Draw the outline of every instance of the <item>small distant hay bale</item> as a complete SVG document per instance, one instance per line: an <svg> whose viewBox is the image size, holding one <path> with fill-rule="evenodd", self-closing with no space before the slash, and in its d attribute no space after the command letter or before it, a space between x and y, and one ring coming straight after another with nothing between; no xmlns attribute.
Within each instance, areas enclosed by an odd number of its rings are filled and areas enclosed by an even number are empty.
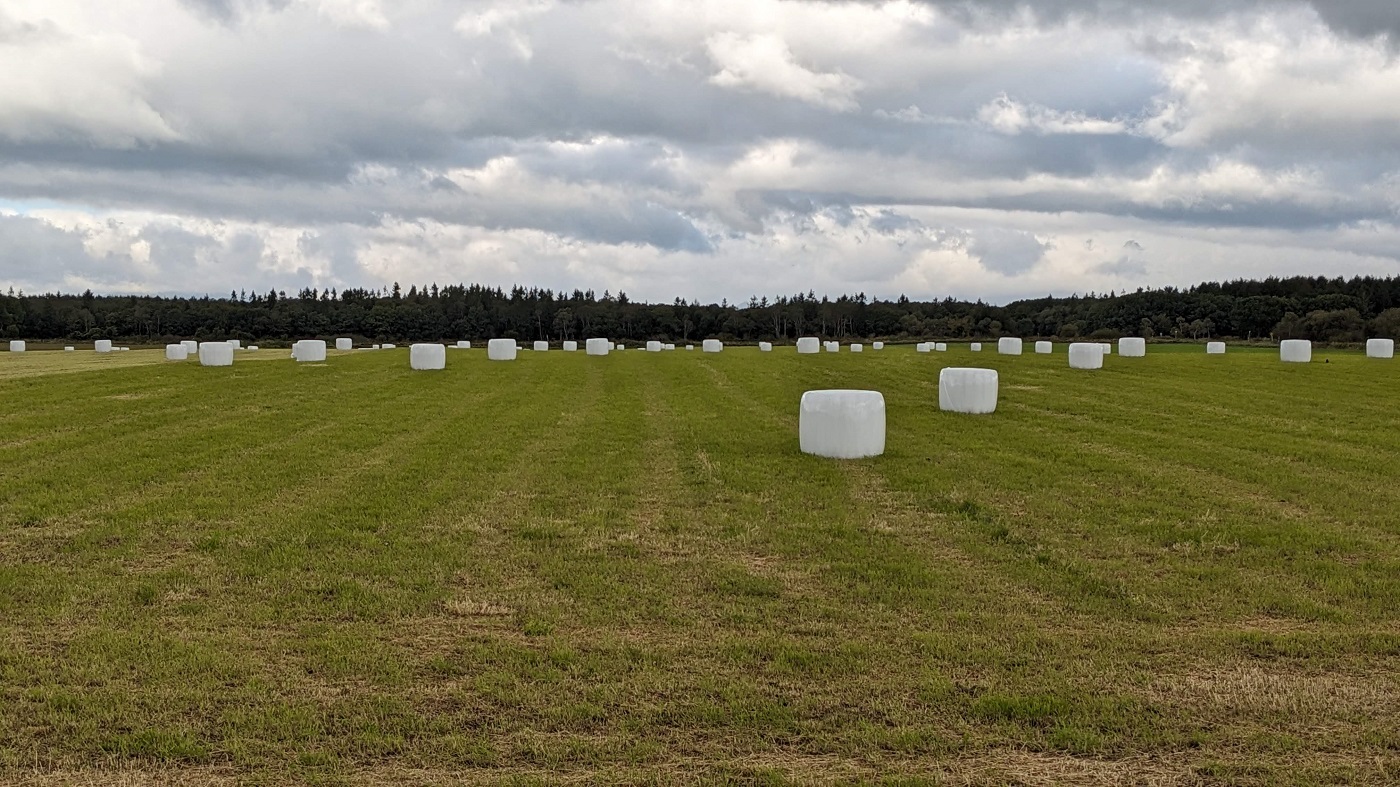
<svg viewBox="0 0 1400 787"><path fill-rule="evenodd" d="M1123 357L1145 357L1146 353L1146 345L1145 338L1137 337L1125 337L1119 339L1118 348L1119 355Z"/></svg>
<svg viewBox="0 0 1400 787"><path fill-rule="evenodd" d="M349 351L353 349L353 339L341 337L335 339L335 349L338 351Z"/></svg>
<svg viewBox="0 0 1400 787"><path fill-rule="evenodd" d="M994 412L997 406L999 387L999 376L996 370L988 369L949 367L941 370L939 380L939 408L944 411L971 414L989 414Z"/></svg>
<svg viewBox="0 0 1400 787"><path fill-rule="evenodd" d="M292 349L293 357L297 362L324 362L327 358L327 343L323 340L308 339L295 342Z"/></svg>
<svg viewBox="0 0 1400 787"><path fill-rule="evenodd" d="M672 351L676 350L676 345L672 343L667 343L663 345L663 349L667 351Z"/></svg>
<svg viewBox="0 0 1400 787"><path fill-rule="evenodd" d="M460 340L455 343L455 349L471 349L471 342L466 340Z"/></svg>
<svg viewBox="0 0 1400 787"><path fill-rule="evenodd" d="M687 344L685 349L688 351L694 351L695 347L691 344Z"/></svg>
<svg viewBox="0 0 1400 787"><path fill-rule="evenodd" d="M549 350L549 345L548 341L533 341L533 351L538 352L545 352Z"/></svg>
<svg viewBox="0 0 1400 787"><path fill-rule="evenodd" d="M662 352L662 343L659 341L647 341L644 349L648 352Z"/></svg>
<svg viewBox="0 0 1400 787"><path fill-rule="evenodd" d="M1070 368L1074 369L1091 370L1103 368L1103 345L1099 343L1077 342L1070 344L1068 357Z"/></svg>
<svg viewBox="0 0 1400 787"><path fill-rule="evenodd" d="M1098 343L1102 353L1105 356L1111 355L1113 351L1111 343Z"/></svg>
<svg viewBox="0 0 1400 787"><path fill-rule="evenodd" d="M9 343L9 351L13 353L19 353L26 352L27 348L26 342L22 340L11 340Z"/></svg>
<svg viewBox="0 0 1400 787"><path fill-rule="evenodd" d="M1311 341L1292 339L1280 342L1280 361L1291 363L1310 363L1312 354Z"/></svg>
<svg viewBox="0 0 1400 787"><path fill-rule="evenodd" d="M877 342L872 342L872 349L877 351L879 350L883 350L885 346L883 342Z"/></svg>
<svg viewBox="0 0 1400 787"><path fill-rule="evenodd" d="M799 432L800 450L804 453L835 459L851 459L878 456L884 452L886 432L886 413L883 395L877 391L859 390L814 390L803 393L800 405Z"/></svg>
<svg viewBox="0 0 1400 787"><path fill-rule="evenodd" d="M73 346L66 346L63 348L65 352L73 352L77 349Z"/></svg>
<svg viewBox="0 0 1400 787"><path fill-rule="evenodd" d="M1004 355L1014 355L1018 356L1023 354L1023 339L1012 337L1001 337L998 341L998 353Z"/></svg>
<svg viewBox="0 0 1400 787"><path fill-rule="evenodd" d="M216 367L233 365L235 350L234 346L228 342L200 342L199 347L199 359L202 366Z"/></svg>
<svg viewBox="0 0 1400 787"><path fill-rule="evenodd" d="M1206 353L1210 355L1222 355L1226 353L1226 343L1217 341L1213 341L1206 344Z"/></svg>
<svg viewBox="0 0 1400 787"><path fill-rule="evenodd" d="M1034 348L1036 354L1051 354L1053 351L1053 343L1049 341L1036 341Z"/></svg>
<svg viewBox="0 0 1400 787"><path fill-rule="evenodd" d="M567 352L576 352L578 349L578 341L564 341L562 344L562 351Z"/></svg>
<svg viewBox="0 0 1400 787"><path fill-rule="evenodd" d="M702 351L708 353L720 353L723 349L723 345L721 341L716 339L706 339L702 341Z"/></svg>
<svg viewBox="0 0 1400 787"><path fill-rule="evenodd" d="M98 353L109 353L113 351L112 340L103 339L94 341L94 351Z"/></svg>
<svg viewBox="0 0 1400 787"><path fill-rule="evenodd" d="M824 348L827 353L835 353L839 352L839 342L833 341L824 342Z"/></svg>
<svg viewBox="0 0 1400 787"><path fill-rule="evenodd" d="M446 358L446 345L438 343L415 343L410 346L410 366L412 370L445 370Z"/></svg>
<svg viewBox="0 0 1400 787"><path fill-rule="evenodd" d="M859 353L863 352L863 345L858 343L854 343L850 345L850 352L855 353Z"/></svg>
<svg viewBox="0 0 1400 787"><path fill-rule="evenodd" d="M591 338L586 340L585 345L585 351L588 356L605 356L609 353L612 343L608 340L604 338Z"/></svg>
<svg viewBox="0 0 1400 787"><path fill-rule="evenodd" d="M932 348L931 343L924 342L916 344L916 352L921 353L927 353L931 352Z"/></svg>
<svg viewBox="0 0 1400 787"><path fill-rule="evenodd" d="M768 342L759 342L759 348L760 352L771 352L773 348L772 343Z"/></svg>
<svg viewBox="0 0 1400 787"><path fill-rule="evenodd" d="M194 340L183 340L181 343L186 349L190 357L195 358L198 354L198 342ZM108 345L110 349L110 342Z"/></svg>
<svg viewBox="0 0 1400 787"><path fill-rule="evenodd" d="M946 343L935 343L934 348L936 352L946 352L948 348Z"/></svg>
<svg viewBox="0 0 1400 787"><path fill-rule="evenodd" d="M1366 344L1366 354L1368 358L1385 359L1393 359L1394 355L1394 340L1386 338L1374 338L1368 340Z"/></svg>
<svg viewBox="0 0 1400 787"><path fill-rule="evenodd" d="M234 350L241 349L241 340L235 339L226 340Z"/></svg>
<svg viewBox="0 0 1400 787"><path fill-rule="evenodd" d="M796 349L798 354L816 354L820 352L821 344L818 337L800 337L797 341Z"/></svg>
<svg viewBox="0 0 1400 787"><path fill-rule="evenodd" d="M982 343L970 343L970 350L973 352L982 352Z"/></svg>
<svg viewBox="0 0 1400 787"><path fill-rule="evenodd" d="M370 349L375 350L379 350L381 349L381 345L379 344L372 344Z"/></svg>
<svg viewBox="0 0 1400 787"><path fill-rule="evenodd" d="M188 360L188 352L183 344L175 343L177 344L167 344L165 350L165 358L169 361L183 361Z"/></svg>
<svg viewBox="0 0 1400 787"><path fill-rule="evenodd" d="M245 349L250 352L254 352L259 350L259 346L255 345L251 345Z"/></svg>
<svg viewBox="0 0 1400 787"><path fill-rule="evenodd" d="M380 345L381 349L389 350L392 349L396 349L396 344L388 343L384 343Z"/></svg>
<svg viewBox="0 0 1400 787"><path fill-rule="evenodd" d="M487 346L488 359L494 361L512 361L516 360L518 351L518 346L514 340L508 339L490 339Z"/></svg>

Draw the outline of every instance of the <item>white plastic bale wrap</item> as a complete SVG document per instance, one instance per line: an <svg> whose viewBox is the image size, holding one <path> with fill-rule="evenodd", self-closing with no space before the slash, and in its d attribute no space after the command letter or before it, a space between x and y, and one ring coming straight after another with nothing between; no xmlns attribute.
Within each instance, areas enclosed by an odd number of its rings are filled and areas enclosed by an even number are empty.
<svg viewBox="0 0 1400 787"><path fill-rule="evenodd" d="M762 352L771 352L774 346L769 342L759 342L759 350Z"/></svg>
<svg viewBox="0 0 1400 787"><path fill-rule="evenodd" d="M327 343L323 340L301 340L293 344L293 357L299 362L324 362L327 358Z"/></svg>
<svg viewBox="0 0 1400 787"><path fill-rule="evenodd" d="M471 349L471 342L464 340L460 340L455 343L455 347L458 349Z"/></svg>
<svg viewBox="0 0 1400 787"><path fill-rule="evenodd" d="M884 342L872 342L872 350L884 350Z"/></svg>
<svg viewBox="0 0 1400 787"><path fill-rule="evenodd" d="M934 347L935 351L940 352L947 352L947 343L935 343Z"/></svg>
<svg viewBox="0 0 1400 787"><path fill-rule="evenodd" d="M370 349L375 350L379 350L381 349L381 345L379 344L373 344Z"/></svg>
<svg viewBox="0 0 1400 787"><path fill-rule="evenodd" d="M202 366L232 366L234 359L235 346L228 342L202 342L199 346L199 359Z"/></svg>
<svg viewBox="0 0 1400 787"><path fill-rule="evenodd" d="M645 348L647 352L662 352L662 343L659 341L648 341Z"/></svg>
<svg viewBox="0 0 1400 787"><path fill-rule="evenodd" d="M585 341L585 351L587 355L594 356L606 356L609 352L611 348L611 342L604 338L590 338Z"/></svg>
<svg viewBox="0 0 1400 787"><path fill-rule="evenodd" d="M1102 354L1106 356L1112 354L1112 343L1098 343L1101 350Z"/></svg>
<svg viewBox="0 0 1400 787"><path fill-rule="evenodd" d="M1206 353L1213 355L1226 353L1226 344L1223 342L1208 342L1206 346Z"/></svg>
<svg viewBox="0 0 1400 787"><path fill-rule="evenodd" d="M488 341L487 350L488 359L494 361L512 361L517 359L518 347L515 341L510 339L492 339Z"/></svg>
<svg viewBox="0 0 1400 787"><path fill-rule="evenodd" d="M816 390L805 392L801 398L799 426L800 449L804 453L835 459L853 459L880 455L884 452L886 431L886 413L883 395L877 391L857 390Z"/></svg>
<svg viewBox="0 0 1400 787"><path fill-rule="evenodd" d="M353 349L353 339L343 337L335 339L335 349L338 351L348 351Z"/></svg>
<svg viewBox="0 0 1400 787"><path fill-rule="evenodd" d="M1070 369L1101 369L1103 365L1103 345L1096 343L1075 342L1070 344L1068 355Z"/></svg>
<svg viewBox="0 0 1400 787"><path fill-rule="evenodd" d="M676 345L671 343L663 344L663 349L667 351L673 351L676 349Z"/></svg>
<svg viewBox="0 0 1400 787"><path fill-rule="evenodd" d="M917 343L916 346L916 352L921 353L929 353L931 350L931 343Z"/></svg>
<svg viewBox="0 0 1400 787"><path fill-rule="evenodd" d="M183 361L188 359L188 352L183 344L167 344L165 350L165 359L171 361Z"/></svg>
<svg viewBox="0 0 1400 787"><path fill-rule="evenodd" d="M73 346L65 346L64 349L65 352L73 352L77 349Z"/></svg>
<svg viewBox="0 0 1400 787"><path fill-rule="evenodd" d="M821 348L819 337L800 337L797 341L796 349L798 354L815 354L819 353Z"/></svg>
<svg viewBox="0 0 1400 787"><path fill-rule="evenodd" d="M438 343L415 343L410 346L410 366L412 370L444 370L446 363L446 345Z"/></svg>
<svg viewBox="0 0 1400 787"><path fill-rule="evenodd" d="M198 351L198 342L193 340L185 340L180 343L186 348L186 350L189 356L193 357L197 357ZM110 342L108 346L110 347Z"/></svg>
<svg viewBox="0 0 1400 787"><path fill-rule="evenodd" d="M1118 348L1118 352L1120 356L1127 357L1145 357L1146 353L1146 343L1145 338L1137 337L1125 337L1119 339Z"/></svg>
<svg viewBox="0 0 1400 787"><path fill-rule="evenodd" d="M839 352L839 342L833 341L828 341L824 343L824 348L826 352L833 353Z"/></svg>
<svg viewBox="0 0 1400 787"><path fill-rule="evenodd" d="M251 345L246 349L251 352L259 350L259 346L255 345Z"/></svg>
<svg viewBox="0 0 1400 787"><path fill-rule="evenodd" d="M970 350L973 352L982 352L982 343L970 343Z"/></svg>
<svg viewBox="0 0 1400 787"><path fill-rule="evenodd" d="M941 410L969 414L987 414L995 412L998 398L999 376L997 371L989 369L949 367L941 370L939 380L939 405Z"/></svg>
<svg viewBox="0 0 1400 787"><path fill-rule="evenodd" d="M112 352L112 344L111 340L96 340L94 343L94 351L98 353L108 353Z"/></svg>
<svg viewBox="0 0 1400 787"><path fill-rule="evenodd" d="M563 341L561 348L563 352L576 352L578 349L578 341Z"/></svg>
<svg viewBox="0 0 1400 787"><path fill-rule="evenodd" d="M545 352L549 350L549 343L546 341L535 341L533 344L533 351L538 352Z"/></svg>
<svg viewBox="0 0 1400 787"><path fill-rule="evenodd" d="M391 343L385 343L380 345L381 349L386 349L384 350L392 349L396 349L396 345Z"/></svg>
<svg viewBox="0 0 1400 787"><path fill-rule="evenodd" d="M1009 337L1003 337L998 340L998 353L1005 355L1022 355L1023 351L1023 340L1019 338Z"/></svg>
<svg viewBox="0 0 1400 787"><path fill-rule="evenodd" d="M1375 338L1367 340L1366 347L1367 358L1386 359L1393 359L1394 355L1394 339Z"/></svg>
<svg viewBox="0 0 1400 787"><path fill-rule="evenodd" d="M692 351L695 349L693 345L688 344L685 349L688 351Z"/></svg>
<svg viewBox="0 0 1400 787"><path fill-rule="evenodd" d="M1040 354L1051 354L1053 351L1053 343L1049 341L1037 341L1035 344L1035 353Z"/></svg>
<svg viewBox="0 0 1400 787"><path fill-rule="evenodd" d="M863 352L863 345L858 343L850 344L850 352L855 353L859 353Z"/></svg>
<svg viewBox="0 0 1400 787"><path fill-rule="evenodd" d="M1310 340L1285 340L1280 343L1280 358L1283 362L1300 363L1307 363L1311 362L1312 349Z"/></svg>
<svg viewBox="0 0 1400 787"><path fill-rule="evenodd" d="M22 340L13 340L9 342L9 352L25 352L27 348L26 342Z"/></svg>
<svg viewBox="0 0 1400 787"><path fill-rule="evenodd" d="M716 339L705 339L702 343L702 351L708 353L717 353L723 351L723 345L721 341Z"/></svg>
<svg viewBox="0 0 1400 787"><path fill-rule="evenodd" d="M227 340L228 343L234 350L241 349L241 340L234 339L230 340Z"/></svg>

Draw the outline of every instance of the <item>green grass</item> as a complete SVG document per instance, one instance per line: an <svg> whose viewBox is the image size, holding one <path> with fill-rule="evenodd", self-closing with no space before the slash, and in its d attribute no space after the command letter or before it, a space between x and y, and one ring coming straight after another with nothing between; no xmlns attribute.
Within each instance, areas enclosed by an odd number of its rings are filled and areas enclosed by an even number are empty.
<svg viewBox="0 0 1400 787"><path fill-rule="evenodd" d="M224 370L160 362L158 351L133 351L106 367L61 374L93 353L0 355L0 781L62 782L178 773L183 781L456 783L460 781L1038 783L1394 783L1400 770L1400 366L1348 352L1316 352L1313 365L1282 365L1270 350L1206 357L1199 348L1155 348L1146 359L1109 358L1102 372L1069 371L1061 346L1054 356L886 351L797 357L792 350L532 355L504 364L453 349L445 373L411 373L406 350L334 355L326 364L292 364L280 350ZM886 394L888 452L878 459L834 463L797 452L797 403L804 389L870 387ZM938 412L937 373L944 364L999 368L1001 404L993 417Z"/></svg>

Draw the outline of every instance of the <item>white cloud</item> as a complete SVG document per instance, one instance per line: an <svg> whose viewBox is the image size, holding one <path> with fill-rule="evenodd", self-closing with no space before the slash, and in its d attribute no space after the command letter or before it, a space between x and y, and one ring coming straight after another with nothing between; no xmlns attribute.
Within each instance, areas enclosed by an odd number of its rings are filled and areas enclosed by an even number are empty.
<svg viewBox="0 0 1400 787"><path fill-rule="evenodd" d="M786 98L792 98L836 111L846 112L859 108L855 96L860 87L860 81L840 72L816 72L797 63L786 43L776 35L759 35L743 36L732 33L718 33L707 40L708 50L719 71L709 78L711 82L722 87L754 90Z"/></svg>

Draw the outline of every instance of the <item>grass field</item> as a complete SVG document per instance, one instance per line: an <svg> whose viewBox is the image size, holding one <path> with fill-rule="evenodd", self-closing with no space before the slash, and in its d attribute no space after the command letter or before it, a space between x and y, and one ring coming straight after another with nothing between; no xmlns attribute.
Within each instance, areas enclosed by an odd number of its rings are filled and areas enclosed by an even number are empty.
<svg viewBox="0 0 1400 787"><path fill-rule="evenodd" d="M797 357L790 348L610 355L523 352L516 363L487 363L484 350L450 351L447 372L411 373L406 350L334 354L326 364L293 364L281 349L222 370L162 361L155 350L96 360L91 352L0 355L0 782L458 783L462 781L1230 784L1398 783L1400 772L1400 364L1321 350L1310 365L1282 365L1273 351L1206 357L1200 348L1151 349L1147 359L1108 358L1103 372L1069 371L1061 344L1054 356L886 351ZM836 463L797 452L797 403L804 389L870 387L886 394L888 453L879 459ZM980 365L1002 371L999 412L985 418L939 413L936 380L941 365Z"/></svg>

